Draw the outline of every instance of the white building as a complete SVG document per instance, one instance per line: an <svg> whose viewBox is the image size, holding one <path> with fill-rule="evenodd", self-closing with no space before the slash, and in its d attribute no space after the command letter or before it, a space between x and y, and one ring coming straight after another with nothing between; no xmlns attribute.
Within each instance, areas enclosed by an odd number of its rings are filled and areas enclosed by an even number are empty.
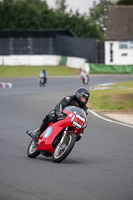
<svg viewBox="0 0 133 200"><path fill-rule="evenodd" d="M108 9L108 18L106 22L106 28L107 28L105 32L105 64L108 65L133 65L133 6L109 6Z"/></svg>

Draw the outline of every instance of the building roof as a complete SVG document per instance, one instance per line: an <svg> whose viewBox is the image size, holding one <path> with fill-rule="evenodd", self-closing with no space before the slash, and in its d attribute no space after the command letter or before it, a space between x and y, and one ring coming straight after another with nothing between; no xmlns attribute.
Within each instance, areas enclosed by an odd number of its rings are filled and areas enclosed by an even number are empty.
<svg viewBox="0 0 133 200"><path fill-rule="evenodd" d="M108 9L108 17L106 23L106 29L107 27L105 34L105 40L133 40L133 6L109 6Z"/></svg>

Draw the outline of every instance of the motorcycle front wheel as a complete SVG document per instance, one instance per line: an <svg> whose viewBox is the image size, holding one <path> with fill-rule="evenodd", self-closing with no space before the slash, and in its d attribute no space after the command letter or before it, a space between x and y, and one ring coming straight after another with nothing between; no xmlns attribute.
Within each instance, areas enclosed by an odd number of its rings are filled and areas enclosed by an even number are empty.
<svg viewBox="0 0 133 200"><path fill-rule="evenodd" d="M61 145L60 142L58 143L52 155L52 160L57 163L59 163L65 159L69 154L73 148L75 144L76 140L76 135L72 133L69 133L65 138L63 143Z"/></svg>
<svg viewBox="0 0 133 200"><path fill-rule="evenodd" d="M33 140L32 139L28 147L27 152L28 157L33 158L37 157L40 153L40 151L38 151L35 144Z"/></svg>

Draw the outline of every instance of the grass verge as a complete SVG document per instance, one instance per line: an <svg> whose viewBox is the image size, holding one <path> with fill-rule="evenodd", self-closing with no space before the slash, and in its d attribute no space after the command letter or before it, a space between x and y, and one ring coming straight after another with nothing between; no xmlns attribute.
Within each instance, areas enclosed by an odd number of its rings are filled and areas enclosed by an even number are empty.
<svg viewBox="0 0 133 200"><path fill-rule="evenodd" d="M108 89L100 90L94 90L90 91L91 95L90 100L88 105L90 109L97 111L107 112L125 113L133 113L133 81L128 82L118 83L112 86L109 86Z"/></svg>
<svg viewBox="0 0 133 200"><path fill-rule="evenodd" d="M49 76L64 75L78 75L80 74L79 69L71 68L63 66L43 66L45 67L41 66L0 66L0 77L4 78L5 77L34 77L38 76L40 71L45 68Z"/></svg>

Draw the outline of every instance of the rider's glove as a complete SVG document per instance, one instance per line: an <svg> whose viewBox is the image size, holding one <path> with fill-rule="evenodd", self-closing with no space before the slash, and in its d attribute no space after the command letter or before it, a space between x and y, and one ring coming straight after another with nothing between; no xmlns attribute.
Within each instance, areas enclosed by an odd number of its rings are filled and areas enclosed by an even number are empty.
<svg viewBox="0 0 133 200"><path fill-rule="evenodd" d="M64 119L65 115L62 113L60 113L56 112L57 117L57 121L58 120Z"/></svg>
<svg viewBox="0 0 133 200"><path fill-rule="evenodd" d="M88 108L85 112L87 116L89 112L89 109Z"/></svg>

